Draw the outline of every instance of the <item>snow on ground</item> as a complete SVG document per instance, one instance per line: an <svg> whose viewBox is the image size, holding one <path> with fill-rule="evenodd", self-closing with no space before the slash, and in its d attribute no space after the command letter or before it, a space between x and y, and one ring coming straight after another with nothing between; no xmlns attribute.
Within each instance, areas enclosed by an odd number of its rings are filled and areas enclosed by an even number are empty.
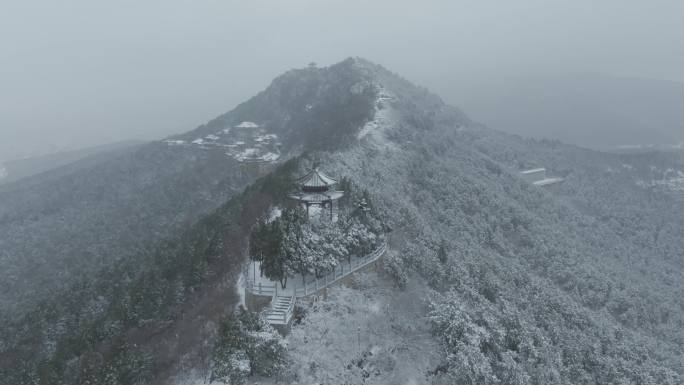
<svg viewBox="0 0 684 385"><path fill-rule="evenodd" d="M186 142L182 140L164 140L163 142L168 144L169 146L182 145L186 144Z"/></svg>
<svg viewBox="0 0 684 385"><path fill-rule="evenodd" d="M203 150L222 149L228 149L225 152L226 156L233 158L239 162L250 161L275 162L279 160L280 156L280 148L281 144L276 134L268 131L266 127L260 126L253 122L245 121L234 127L225 128L215 133L198 138L188 143L182 140L175 140L171 139L163 140L168 146L189 145ZM239 130L232 130L236 128Z"/></svg>
<svg viewBox="0 0 684 385"><path fill-rule="evenodd" d="M219 381L214 381L212 382L208 380L208 375L203 375L199 373L195 370L190 370L185 373L182 373L177 376L172 383L174 385L230 385Z"/></svg>
<svg viewBox="0 0 684 385"><path fill-rule="evenodd" d="M650 167L651 172L657 175L654 179L648 180L637 180L636 184L641 187L646 188L656 188L677 193L684 193L684 171L671 168L663 170L655 166Z"/></svg>
<svg viewBox="0 0 684 385"><path fill-rule="evenodd" d="M385 132L392 128L397 123L396 112L390 103L397 98L390 92L381 86L380 87L376 101L374 118L363 126L357 135L357 139L361 140L366 138L376 144L386 147L395 147L387 138Z"/></svg>
<svg viewBox="0 0 684 385"><path fill-rule="evenodd" d="M254 139L257 142L265 142L273 140L277 140L277 135L275 134L262 134L260 135L256 135Z"/></svg>
<svg viewBox="0 0 684 385"><path fill-rule="evenodd" d="M680 176L682 177L677 177L669 179L654 182L656 185L664 187L671 191L680 192L684 192L684 176Z"/></svg>
<svg viewBox="0 0 684 385"><path fill-rule="evenodd" d="M245 282L246 284L245 278L243 274L241 274L238 279L236 286L239 297L239 301L236 305L235 308L236 310L242 307L246 308L245 295Z"/></svg>
<svg viewBox="0 0 684 385"><path fill-rule="evenodd" d="M253 283L255 287L259 287L261 285L264 289L276 287L277 294L284 296L294 296L296 290L303 287L303 278L301 274L292 274L288 275L286 288L283 288L279 282L273 281L260 273L260 262L256 261L250 261L244 273L246 279ZM351 259L351 263L355 265L360 261L364 260L365 256L353 256ZM316 278L311 274L306 276L307 285L311 288L312 282ZM341 262L338 266L344 265L344 269L348 269L351 268L348 262Z"/></svg>
<svg viewBox="0 0 684 385"><path fill-rule="evenodd" d="M272 152L267 152L261 156L261 159L268 162L273 162L277 161L280 157L280 155Z"/></svg>
<svg viewBox="0 0 684 385"><path fill-rule="evenodd" d="M426 293L416 285L401 291L375 273L365 273L358 276L353 288L337 287L331 289L327 300L320 301L305 309L306 314L301 324L293 326L290 334L286 337L291 361L288 376L296 384L336 384L340 383L399 384L427 383L427 371L434 370L441 358L441 349L430 333L428 324L424 317Z"/></svg>
<svg viewBox="0 0 684 385"><path fill-rule="evenodd" d="M271 208L267 219L267 223L271 223L272 222L276 219L280 217L282 214L282 210L281 208L276 206L276 207Z"/></svg>
<svg viewBox="0 0 684 385"><path fill-rule="evenodd" d="M641 187L646 188L658 187L669 191L676 192L680 192L684 193L684 176L679 177L675 177L666 179L654 180L650 181L638 180L636 184Z"/></svg>
<svg viewBox="0 0 684 385"><path fill-rule="evenodd" d="M239 161L243 161L248 158L254 158L258 152L258 149L254 148L246 148L234 156Z"/></svg>

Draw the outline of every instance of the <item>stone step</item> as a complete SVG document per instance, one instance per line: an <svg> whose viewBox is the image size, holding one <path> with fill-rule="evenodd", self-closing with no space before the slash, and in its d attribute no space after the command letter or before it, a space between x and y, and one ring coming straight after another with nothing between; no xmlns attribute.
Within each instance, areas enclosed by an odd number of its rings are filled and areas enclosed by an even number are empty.
<svg viewBox="0 0 684 385"><path fill-rule="evenodd" d="M271 307L266 314L265 317L268 322L273 325L284 325L288 323L290 319L286 319L287 312L290 308L290 305L293 300L293 296L278 296L274 298Z"/></svg>
<svg viewBox="0 0 684 385"><path fill-rule="evenodd" d="M276 316L280 316L286 314L286 312L284 311L273 311L271 312L270 312L266 315L267 317Z"/></svg>

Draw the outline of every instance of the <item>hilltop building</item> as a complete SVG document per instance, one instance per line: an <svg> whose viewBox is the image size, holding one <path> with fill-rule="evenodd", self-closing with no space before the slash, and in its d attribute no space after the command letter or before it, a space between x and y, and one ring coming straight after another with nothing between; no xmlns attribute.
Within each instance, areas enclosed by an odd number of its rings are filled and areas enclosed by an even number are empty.
<svg viewBox="0 0 684 385"><path fill-rule="evenodd" d="M245 121L229 129L232 139L226 146L228 155L232 157L241 163L241 168L245 171L259 176L264 175L273 170L280 156L280 143L276 134L268 132L264 127L249 121Z"/></svg>
<svg viewBox="0 0 684 385"><path fill-rule="evenodd" d="M565 180L563 178L551 177L552 178L547 177L547 173L545 168L534 168L536 169L525 170L520 172L521 176L528 182L536 186L545 186L559 183Z"/></svg>
<svg viewBox="0 0 684 385"><path fill-rule="evenodd" d="M344 192L336 190L338 181L322 172L318 168L314 168L305 175L298 179L299 191L290 195L289 197L299 202L306 210L308 218L311 218L311 207L320 208L321 213L321 217L326 217L325 213L328 212L330 221L335 221L337 212L339 208L338 200L344 195Z"/></svg>
<svg viewBox="0 0 684 385"><path fill-rule="evenodd" d="M234 126L232 129L234 135L238 137L245 138L250 138L261 132L262 128L257 124L253 122L248 121L244 121L239 124Z"/></svg>

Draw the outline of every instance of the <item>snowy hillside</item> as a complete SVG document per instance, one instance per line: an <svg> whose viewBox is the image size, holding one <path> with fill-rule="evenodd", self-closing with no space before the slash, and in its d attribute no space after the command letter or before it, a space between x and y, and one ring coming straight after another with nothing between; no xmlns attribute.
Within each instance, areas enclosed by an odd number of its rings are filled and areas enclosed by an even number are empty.
<svg viewBox="0 0 684 385"><path fill-rule="evenodd" d="M657 179L652 180L649 182L643 181L639 181L639 185L646 187L656 187L674 192L684 192L684 171L669 168L665 170L659 170L654 167L651 171L662 175L662 177Z"/></svg>
<svg viewBox="0 0 684 385"><path fill-rule="evenodd" d="M435 290L418 300L433 332L408 346L418 346L440 340L442 347L431 369L424 369L415 383L617 383L624 381L677 384L682 373L682 285L684 274L682 257L684 222L678 213L684 206L661 188L645 188L637 184L637 172L610 173L625 161L658 176L654 186L676 188L679 159L654 153L651 158L598 153L548 141L523 140L477 126L442 104L415 108L423 100L420 89L411 89L399 79L388 78L383 85L391 90L404 86L395 120L385 129L391 133L392 145L361 146L321 156L336 175L347 175L374 194L394 231L392 238L397 255L385 263L390 277L405 290ZM337 356L364 361L369 371L342 370L336 378L347 380L364 378L367 383L389 383L403 366L416 364L431 355L417 352L403 358L392 351L377 350L374 341L397 341L394 331L422 325L422 321L384 319L391 331L372 326L361 327L373 338L363 338L360 346L334 344ZM567 178L565 183L548 190L532 187L518 178L516 170L545 165L554 173ZM293 375L307 382L328 382L331 369L300 369L315 367L310 357L296 352ZM357 326L372 321L373 315L360 303L348 306ZM287 342L295 342L322 327L306 323L296 327ZM306 350L335 352L324 337L307 341ZM373 306L387 307L403 295L401 290ZM375 297L374 290L360 285L355 292L361 298ZM443 241L448 247L448 263L440 262L438 255ZM634 351L643 354L644 361L632 361ZM313 361L325 365L327 355Z"/></svg>
<svg viewBox="0 0 684 385"><path fill-rule="evenodd" d="M606 154L548 141L528 140L484 128L435 95L364 59L349 59L330 67L292 70L277 78L266 90L231 111L190 132L158 142L97 168L1 196L0 226L14 237L1 239L5 266L25 255L27 261L5 274L5 292L32 286L27 273L54 254L65 280L32 303L30 289L22 300L28 310L11 318L3 311L0 351L0 383L100 384L125 383L176 384L222 382L240 383L493 384L680 384L684 374L684 238L683 200L676 199L683 158L670 154ZM333 287L317 301L299 303L290 333L281 338L258 315L234 311L241 297L235 291L241 271L247 270L250 233L278 207L287 207L295 178L316 164L372 197L370 210L388 232L390 251L383 258L381 271L355 274L344 286ZM269 159L277 154L278 169L260 179L245 172L238 164L249 158ZM518 171L540 167L566 181L542 188L522 179ZM89 261L87 275L77 268ZM56 192L48 201L42 192Z"/></svg>
<svg viewBox="0 0 684 385"><path fill-rule="evenodd" d="M214 149L220 149L224 151L226 155L240 162L251 161L276 162L280 157L280 148L282 144L279 142L277 134L271 133L265 128L253 122L246 121L232 127L226 127L212 134L197 138L189 142L183 140L173 139L167 139L162 141L170 146L190 146L205 150Z"/></svg>
<svg viewBox="0 0 684 385"><path fill-rule="evenodd" d="M311 155L333 174L347 176L368 190L392 230L392 253L385 261L385 275L364 274L349 288L334 290L327 301L303 309L304 318L285 339L289 347L289 368L275 381L258 377L259 383L340 383L361 381L365 383L576 384L639 382L678 384L681 378L682 314L683 241L684 222L678 213L683 206L663 189L638 184L645 172L654 177L677 177L663 165L678 169L676 157L654 153L650 157L600 153L548 141L525 140L495 132L470 122L465 116L380 68L361 63L391 98L359 132L360 145L329 153ZM541 165L568 180L548 190L530 185L518 177L518 171ZM446 260L439 256L446 249Z"/></svg>

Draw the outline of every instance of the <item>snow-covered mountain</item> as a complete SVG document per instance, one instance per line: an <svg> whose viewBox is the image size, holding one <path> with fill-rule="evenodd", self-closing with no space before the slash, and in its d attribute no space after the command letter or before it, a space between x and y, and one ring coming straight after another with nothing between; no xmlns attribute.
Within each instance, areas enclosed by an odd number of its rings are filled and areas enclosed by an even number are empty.
<svg viewBox="0 0 684 385"><path fill-rule="evenodd" d="M287 72L253 98L195 130L141 148L93 168L16 186L0 193L0 237L4 293L24 293L3 298L0 383L202 383L209 380L223 351L216 348L223 332L236 325L227 317L239 302L235 284L246 262L247 239L254 224L277 204L284 204L294 176L314 163L368 191L375 211L390 231L391 252L383 259L384 273L360 274L349 287L331 289L327 300L300 307L301 320L286 338L288 365L272 378L253 379L263 383L603 384L636 383L679 384L683 375L684 323L683 202L669 189L639 181L675 176L667 170L682 170L682 158L670 153L606 154L549 141L528 140L487 129L424 89L364 59L348 59L331 67L298 69ZM521 179L519 171L542 166L566 181L545 189ZM280 166L262 178L241 166L248 157Z"/></svg>

